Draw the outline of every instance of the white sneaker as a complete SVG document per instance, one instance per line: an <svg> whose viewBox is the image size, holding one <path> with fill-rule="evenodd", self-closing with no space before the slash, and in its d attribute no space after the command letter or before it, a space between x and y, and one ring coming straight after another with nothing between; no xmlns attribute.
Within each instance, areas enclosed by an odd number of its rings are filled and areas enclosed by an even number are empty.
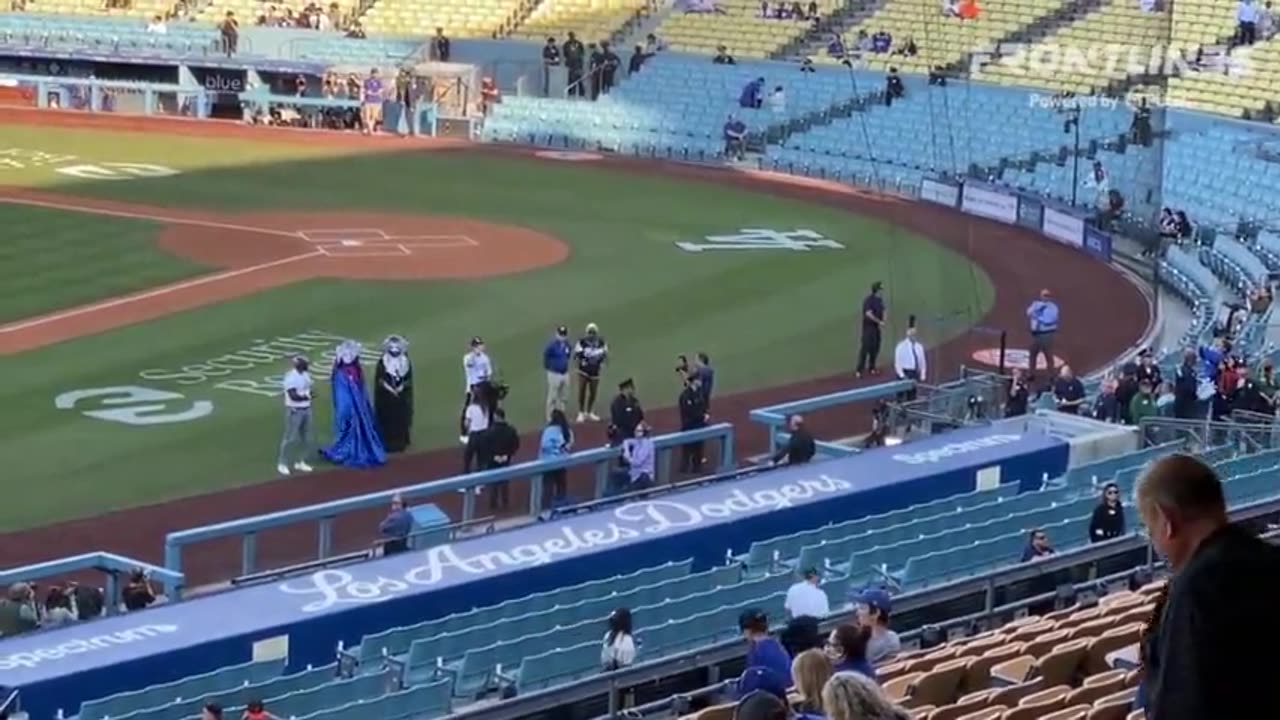
<svg viewBox="0 0 1280 720"><path fill-rule="evenodd" d="M589 420L594 421L600 421L600 417L598 416L594 413L588 413L587 417L588 417Z"/></svg>
<svg viewBox="0 0 1280 720"><path fill-rule="evenodd" d="M294 464L293 468L298 471L303 472L310 472L314 469L312 467L303 461L299 461Z"/></svg>
<svg viewBox="0 0 1280 720"><path fill-rule="evenodd" d="M288 476L292 473L289 468L285 463L281 463L277 465L277 470L279 474Z"/></svg>
<svg viewBox="0 0 1280 720"><path fill-rule="evenodd" d="M461 444L466 445L468 442L468 437L465 435L459 435L459 440Z"/></svg>
<svg viewBox="0 0 1280 720"><path fill-rule="evenodd" d="M576 422L581 423L585 421L586 417L585 413L579 412L576 418Z"/></svg>

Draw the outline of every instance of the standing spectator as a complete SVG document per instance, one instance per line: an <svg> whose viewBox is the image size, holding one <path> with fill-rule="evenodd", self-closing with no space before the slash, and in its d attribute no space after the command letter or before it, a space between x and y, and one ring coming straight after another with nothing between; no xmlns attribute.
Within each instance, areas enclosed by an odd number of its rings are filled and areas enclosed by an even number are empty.
<svg viewBox="0 0 1280 720"><path fill-rule="evenodd" d="M895 376L901 380L911 380L919 383L927 380L927 364L926 355L923 345L917 340L917 331L913 323L907 329L905 338L896 345L894 357ZM911 389L901 392L899 401L911 401L915 399L917 391L915 385Z"/></svg>
<svg viewBox="0 0 1280 720"><path fill-rule="evenodd" d="M610 408L610 421L611 427L616 436L618 442L624 441L635 436L635 432L644 419L644 413L642 405L635 395L635 387L634 382L630 377L619 383L619 392L612 402Z"/></svg>
<svg viewBox="0 0 1280 720"><path fill-rule="evenodd" d="M135 611L144 609L156 602L157 598L151 585L150 579L146 571L139 568L132 571L128 582L121 592L123 603L128 611Z"/></svg>
<svg viewBox="0 0 1280 720"><path fill-rule="evenodd" d="M656 448L647 423L641 422L635 428L632 437L626 439L622 444L621 455L627 466L628 492L635 492L647 489L653 485L656 474Z"/></svg>
<svg viewBox="0 0 1280 720"><path fill-rule="evenodd" d="M585 51L583 45L576 37L575 33L570 31L562 47L562 54L567 71L568 95L581 97L585 96L585 88L583 84L583 70L585 58Z"/></svg>
<svg viewBox="0 0 1280 720"><path fill-rule="evenodd" d="M1121 376L1117 385L1115 393L1118 406L1119 423L1128 424L1135 424L1131 414L1132 404L1139 391L1139 382L1137 376L1137 366L1132 363L1125 363L1121 371Z"/></svg>
<svg viewBox="0 0 1280 720"><path fill-rule="evenodd" d="M562 411L554 410L540 438L538 459L543 460L563 457L569 454L573 443L573 435L566 417ZM544 492L553 501L563 500L567 493L567 469L560 469L548 471L543 474Z"/></svg>
<svg viewBox="0 0 1280 720"><path fill-rule="evenodd" d="M441 62L446 63L450 62L451 54L451 41L445 34L442 27L437 27L435 36L432 38L430 50L431 59Z"/></svg>
<svg viewBox="0 0 1280 720"><path fill-rule="evenodd" d="M566 411L570 392L569 369L573 354L573 348L568 339L568 328L562 325L556 328L555 333L544 348L543 363L547 379L547 393L545 407L545 416L549 418L553 410Z"/></svg>
<svg viewBox="0 0 1280 720"><path fill-rule="evenodd" d="M494 411L492 423L485 437L484 460L484 470L491 470L508 467L520 449L519 433L507 422L505 412L501 407ZM492 511L507 510L509 503L509 480L493 483L489 506Z"/></svg>
<svg viewBox="0 0 1280 720"><path fill-rule="evenodd" d="M1069 365L1064 365L1060 370L1058 379L1054 382L1053 392L1056 402L1056 409L1060 412L1074 415L1078 413L1085 400L1085 395L1083 384L1074 375Z"/></svg>
<svg viewBox="0 0 1280 720"><path fill-rule="evenodd" d="M413 517L406 508L401 496L397 494L392 498L390 510L388 514L379 525L379 532L383 539L383 555L392 555L409 551L409 538L412 532L413 524Z"/></svg>
<svg viewBox="0 0 1280 720"><path fill-rule="evenodd" d="M874 680L855 673L838 673L822 688L823 707L829 720L910 720L913 716L907 711L889 700Z"/></svg>
<svg viewBox="0 0 1280 720"><path fill-rule="evenodd" d="M1276 415L1277 396L1280 391L1280 381L1276 378L1275 369L1272 361L1268 359L1263 364L1260 378L1258 379L1259 389L1267 403L1267 414Z"/></svg>
<svg viewBox="0 0 1280 720"><path fill-rule="evenodd" d="M596 43L593 42L588 44L587 52L588 60L588 70L589 96L592 101L597 100L600 93L604 59L603 54Z"/></svg>
<svg viewBox="0 0 1280 720"><path fill-rule="evenodd" d="M1151 384L1144 379L1138 383L1138 392L1131 400L1129 406L1129 415L1130 423L1141 428L1143 419L1157 416L1159 412ZM1150 425L1144 432L1144 438L1149 441L1153 441Z"/></svg>
<svg viewBox="0 0 1280 720"><path fill-rule="evenodd" d="M870 292L863 300L861 318L861 341L858 354L856 374L859 378L865 373L878 374L877 364L882 340L882 331L886 321L885 304L881 294L883 287L882 281L875 281L871 286Z"/></svg>
<svg viewBox="0 0 1280 720"><path fill-rule="evenodd" d="M646 55L651 56L656 54L661 51L666 49L666 44L662 41L653 33L649 33L646 37L646 41L644 47L644 51Z"/></svg>
<svg viewBox="0 0 1280 720"><path fill-rule="evenodd" d="M823 688L834 673L832 664L824 653L816 649L809 649L797 654L792 664L792 675L793 686L800 698L795 707L799 713L824 718L824 712L821 693Z"/></svg>
<svg viewBox="0 0 1280 720"><path fill-rule="evenodd" d="M24 582L16 582L8 588L7 598L0 602L0 637L10 637L36 629L39 625L39 617L35 603L35 595L30 585Z"/></svg>
<svg viewBox="0 0 1280 720"><path fill-rule="evenodd" d="M1198 356L1201 362L1201 368L1200 377L1206 378L1217 385L1218 378L1223 362L1227 358L1226 338L1220 335L1214 338L1209 345L1203 346L1199 349Z"/></svg>
<svg viewBox="0 0 1280 720"><path fill-rule="evenodd" d="M1136 376L1139 381L1145 380L1150 383L1153 388L1156 388L1163 384L1163 380L1162 373L1158 365L1155 365L1153 351L1149 348L1142 350L1139 356L1139 363L1136 369Z"/></svg>
<svg viewBox="0 0 1280 720"><path fill-rule="evenodd" d="M732 55L728 53L726 46L722 45L717 47L716 55L713 58L713 64L728 65L736 65L736 61Z"/></svg>
<svg viewBox="0 0 1280 720"><path fill-rule="evenodd" d="M902 99L905 95L905 87L896 67L890 67L886 77L885 102L886 107L891 107L893 100Z"/></svg>
<svg viewBox="0 0 1280 720"><path fill-rule="evenodd" d="M772 462L775 466L785 460L788 465L796 465L809 463L816 453L816 444L811 434L804 425L804 421L801 415L797 414L791 416L788 423L789 435L787 444L776 452L772 458Z"/></svg>
<svg viewBox="0 0 1280 720"><path fill-rule="evenodd" d="M376 130L381 123L384 98L384 85L376 67L370 70L369 74L363 82L363 92L361 108L361 121L363 134L370 135Z"/></svg>
<svg viewBox="0 0 1280 720"><path fill-rule="evenodd" d="M80 621L95 619L102 616L105 608L105 600L104 593L101 588L77 585L73 585L71 594L74 596L73 605L76 611L77 617Z"/></svg>
<svg viewBox="0 0 1280 720"><path fill-rule="evenodd" d="M872 588L862 592L855 600L856 615L859 626L870 629L871 635L868 641L866 653L869 661L872 665L877 665L896 656L901 650L901 642L898 634L889 628L892 606L892 596L882 588Z"/></svg>
<svg viewBox="0 0 1280 720"><path fill-rule="evenodd" d="M1191 350L1184 351L1182 362L1176 370L1174 378L1174 414L1177 419L1191 419L1196 416L1200 401L1199 394L1200 381L1198 360L1195 352Z"/></svg>
<svg viewBox="0 0 1280 720"><path fill-rule="evenodd" d="M1238 0L1236 11L1237 26L1236 39L1236 45L1251 45L1255 43L1257 38L1257 28L1258 10L1252 0Z"/></svg>
<svg viewBox="0 0 1280 720"><path fill-rule="evenodd" d="M633 665L637 652L633 636L632 617L629 608L618 608L613 611L608 619L608 628L605 636L601 653L601 662L602 668L606 673Z"/></svg>
<svg viewBox="0 0 1280 720"><path fill-rule="evenodd" d="M485 343L481 337L476 336L471 339L468 352L464 357L463 364L466 387L466 392L462 411L464 415L475 400L490 414L497 408L497 394L492 382L494 374L493 364L486 351ZM467 442L467 431L464 424L461 431L460 442Z"/></svg>
<svg viewBox="0 0 1280 720"><path fill-rule="evenodd" d="M58 626L75 622L78 618L74 604L74 595L61 587L55 586L48 591L44 604L45 612L41 625L46 628Z"/></svg>
<svg viewBox="0 0 1280 720"><path fill-rule="evenodd" d="M728 118L723 128L723 134L725 142L725 154L727 158L743 159L745 154L747 131L746 124L732 114Z"/></svg>
<svg viewBox="0 0 1280 720"><path fill-rule="evenodd" d="M678 401L681 423L680 431L688 431L706 427L708 419L704 395L701 390L699 377L692 374L687 380ZM703 456L704 442L699 440L687 443L682 446L681 471L690 474L695 474L701 471L705 460Z"/></svg>
<svg viewBox="0 0 1280 720"><path fill-rule="evenodd" d="M227 11L222 21L219 25L219 29L225 54L229 57L233 56L238 50L238 32L239 24L233 11Z"/></svg>
<svg viewBox="0 0 1280 720"><path fill-rule="evenodd" d="M629 77L639 72L643 64L649 55L645 53L643 45L635 44L632 56L629 59L627 73Z"/></svg>
<svg viewBox="0 0 1280 720"><path fill-rule="evenodd" d="M867 656L867 650L871 635L871 629L850 624L841 624L831 631L827 644L827 655L833 661L835 673L856 673L862 675L874 681L878 680L874 669Z"/></svg>
<svg viewBox="0 0 1280 720"><path fill-rule="evenodd" d="M1275 17L1272 7L1272 2L1267 0L1262 9L1258 11L1256 23L1257 32L1262 40L1269 40L1273 35L1275 31Z"/></svg>
<svg viewBox="0 0 1280 720"><path fill-rule="evenodd" d="M1054 366L1053 344L1059 325L1059 308L1048 289L1042 289L1039 298L1031 303L1026 310L1029 325L1031 340L1029 352L1029 368L1033 382L1039 363L1039 357L1044 356L1044 366L1052 378Z"/></svg>
<svg viewBox="0 0 1280 720"><path fill-rule="evenodd" d="M555 37L548 37L546 43L542 49L541 54L543 66L543 95L550 95L551 68L561 65L561 51L556 41Z"/></svg>
<svg viewBox="0 0 1280 720"><path fill-rule="evenodd" d="M585 335L578 340L574 348L574 354L577 359L577 368L579 384L577 423L585 420L596 421L600 419L594 412L602 369L608 358L608 345L595 323L588 323L585 330Z"/></svg>
<svg viewBox="0 0 1280 720"><path fill-rule="evenodd" d="M1264 395L1260 386L1250 375L1250 371L1247 365L1241 365L1237 371L1238 377L1233 398L1233 410L1238 410L1260 414L1270 414L1270 403Z"/></svg>
<svg viewBox="0 0 1280 720"><path fill-rule="evenodd" d="M464 412L463 425L465 440L465 446L463 456L463 474L470 473L474 467L480 470L483 466L483 456L486 433L490 424L491 415L482 404L482 399L478 396L473 396L470 403Z"/></svg>
<svg viewBox="0 0 1280 720"><path fill-rule="evenodd" d="M279 447L277 471L282 475L289 475L291 471L289 460L292 455L291 451L294 445L300 446L301 450L297 455L299 459L291 465L293 469L303 472L309 472L313 469L304 461L310 451L309 433L312 415L312 391L313 381L309 371L309 362L306 357L298 356L292 359L292 367L285 375L283 380L285 415L285 430Z"/></svg>
<svg viewBox="0 0 1280 720"><path fill-rule="evenodd" d="M1109 482L1104 486L1102 499L1098 506L1093 510L1089 527L1089 539L1091 543L1095 543L1120 537L1125 534L1125 520L1124 511L1120 496L1119 486L1113 482Z"/></svg>
<svg viewBox="0 0 1280 720"><path fill-rule="evenodd" d="M759 77L748 82L743 88L740 94L739 101L740 108L758 109L762 106L763 100L763 90L765 81L763 77Z"/></svg>
<svg viewBox="0 0 1280 720"><path fill-rule="evenodd" d="M755 608L744 611L739 618L739 627L748 645L746 664L748 668L762 667L783 678L789 677L790 673L791 658L778 640L770 635L767 615L761 610Z"/></svg>
<svg viewBox="0 0 1280 720"><path fill-rule="evenodd" d="M1096 399L1094 405L1094 418L1101 421L1111 423L1121 423L1120 403L1117 394L1119 387L1119 383L1114 377L1108 376L1102 382L1099 395Z"/></svg>
<svg viewBox="0 0 1280 720"><path fill-rule="evenodd" d="M1057 553L1051 545L1047 534L1043 529L1037 528L1030 532L1028 538L1028 544L1024 549L1021 561L1025 563L1034 560L1045 558Z"/></svg>
<svg viewBox="0 0 1280 720"><path fill-rule="evenodd" d="M1012 372L1010 387L1006 401L1004 417L1018 417L1026 414L1028 410L1029 398L1029 390L1024 372L1016 367Z"/></svg>
<svg viewBox="0 0 1280 720"><path fill-rule="evenodd" d="M784 603L784 608L788 617L793 619L806 616L821 619L830 614L829 600L826 592L821 589L821 575L816 568L811 567L803 570L801 579L789 587Z"/></svg>
<svg viewBox="0 0 1280 720"><path fill-rule="evenodd" d="M1280 550L1228 521L1222 484L1213 469L1194 457L1179 454L1161 458L1137 481L1137 507L1156 550L1167 560L1174 573L1164 611L1153 639L1153 651L1146 670L1147 716L1151 720L1200 720L1206 718L1280 717L1280 694L1266 690L1275 684L1275 648L1280 645Z"/></svg>
<svg viewBox="0 0 1280 720"><path fill-rule="evenodd" d="M701 351L695 354L693 372L699 379L704 402L706 409L710 413L715 377L715 372L710 362L709 355Z"/></svg>
<svg viewBox="0 0 1280 720"><path fill-rule="evenodd" d="M601 46L602 61L600 71L600 89L602 93L608 94L615 85L617 71L621 65L621 61L617 54L612 50L611 44L607 41L602 41Z"/></svg>

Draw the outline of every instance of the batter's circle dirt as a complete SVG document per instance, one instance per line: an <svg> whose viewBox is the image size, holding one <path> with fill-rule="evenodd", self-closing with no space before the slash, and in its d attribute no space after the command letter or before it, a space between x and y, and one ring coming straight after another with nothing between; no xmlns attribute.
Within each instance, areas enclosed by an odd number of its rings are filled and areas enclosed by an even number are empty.
<svg viewBox="0 0 1280 720"><path fill-rule="evenodd" d="M169 224L157 241L169 253L214 267L232 269L297 258L271 269L287 281L310 277L411 280L422 279L472 279L517 273L561 263L569 256L569 246L553 236L524 227L497 224L469 218L441 216L420 216L364 212L292 212L219 215L217 222L204 225Z"/></svg>

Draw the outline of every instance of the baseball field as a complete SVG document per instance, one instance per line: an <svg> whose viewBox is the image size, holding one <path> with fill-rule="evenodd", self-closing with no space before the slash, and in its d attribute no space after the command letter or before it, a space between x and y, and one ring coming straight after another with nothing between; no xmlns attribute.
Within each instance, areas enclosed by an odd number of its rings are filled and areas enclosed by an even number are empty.
<svg viewBox="0 0 1280 720"><path fill-rule="evenodd" d="M631 376L660 431L676 430L674 356L705 350L717 369L715 419L738 423L745 452L760 450L761 433L747 429L746 412L753 407L852 386L858 304L872 281L884 281L892 326L882 364L911 313L917 316L936 371L949 375L998 343L994 328L1022 342L1022 309L1042 286L1053 288L1063 306L1064 326L1057 353L1083 371L1103 365L1142 336L1150 315L1142 292L1110 268L1032 233L928 205L807 181L686 165L415 140L259 131L234 125L166 122L0 113L0 378L0 444L6 500L0 504L0 566L100 548L158 558L163 531L454 474L460 469L456 419L463 386L461 359L471 335L484 336L501 376L512 387L507 413L523 433L539 430L545 388L540 351L554 326L598 324L612 350L604 387ZM307 352L324 378L327 353L344 337L363 342L369 367L392 332L408 337L417 385L412 451L381 470L356 472L319 467L315 474L279 478L273 473L281 419L278 379L292 354ZM820 434L848 434L860 428L862 415L850 409L814 418ZM294 539L305 554L307 540L281 535L278 549L286 559ZM583 431L583 445L600 440L599 424ZM322 398L318 418L325 440L329 415Z"/></svg>

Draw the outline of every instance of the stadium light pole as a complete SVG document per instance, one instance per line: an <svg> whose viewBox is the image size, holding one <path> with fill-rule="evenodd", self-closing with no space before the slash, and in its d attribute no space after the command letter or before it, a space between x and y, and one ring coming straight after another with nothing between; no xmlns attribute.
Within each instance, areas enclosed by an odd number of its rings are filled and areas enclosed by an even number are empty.
<svg viewBox="0 0 1280 720"><path fill-rule="evenodd" d="M1071 204L1074 208L1077 204L1079 183L1080 122L1081 110L1079 104L1076 104L1068 110L1068 118L1064 124L1064 132L1074 132L1072 156L1072 183Z"/></svg>

